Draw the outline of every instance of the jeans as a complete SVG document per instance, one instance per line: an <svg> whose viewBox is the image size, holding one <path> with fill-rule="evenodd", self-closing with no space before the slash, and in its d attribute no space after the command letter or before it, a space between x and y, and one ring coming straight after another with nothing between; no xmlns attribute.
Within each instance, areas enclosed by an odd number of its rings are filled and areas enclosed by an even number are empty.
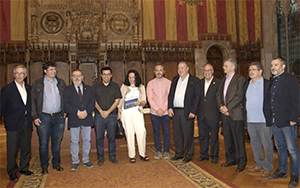
<svg viewBox="0 0 300 188"><path fill-rule="evenodd" d="M59 114L54 116L43 114L42 113L41 118L40 117L41 122L40 126L36 126L37 128L37 133L39 137L39 151L40 155L41 167L48 167L49 163L49 138L51 134L51 146L53 158L52 161L53 168L54 167L59 164L60 164L60 151L61 141L63 136L65 124L65 120L62 113Z"/></svg>
<svg viewBox="0 0 300 188"><path fill-rule="evenodd" d="M289 152L290 156L290 174L299 177L299 150L297 144L297 126L287 126L279 128L274 124L273 123L272 128L274 133L275 143L278 153L278 169L280 172L287 173L287 169L288 161L287 156L288 158L288 153L286 152Z"/></svg>
<svg viewBox="0 0 300 188"><path fill-rule="evenodd" d="M164 139L164 152L169 152L170 142L170 136L169 129L170 117L167 115L165 115L161 117L154 115L151 114L151 119L153 124L154 138L156 149L156 150L161 152L162 150L161 144L160 129L160 128L162 124L162 128Z"/></svg>
<svg viewBox="0 0 300 188"><path fill-rule="evenodd" d="M116 144L115 140L116 124L116 114L113 113L109 114L107 118L105 119L97 112L96 111L95 122L96 144L97 146L97 158L99 159L103 159L104 157L104 141L105 129L107 129L108 147L109 154L109 158L116 158Z"/></svg>
<svg viewBox="0 0 300 188"><path fill-rule="evenodd" d="M80 127L76 127L70 128L71 142L70 150L72 157L72 163L75 164L79 164L80 162L78 155L79 153L79 148L80 134L80 130L82 130L82 153L83 157L82 158L83 163L85 163L89 162L89 154L91 146L91 126L82 126Z"/></svg>
<svg viewBox="0 0 300 188"><path fill-rule="evenodd" d="M273 143L272 141L273 131L271 127L267 127L265 123L247 123L247 128L250 138L250 143L256 164L254 165L265 170L272 171L273 169ZM263 152L262 148L264 149L265 157L264 159L263 157Z"/></svg>

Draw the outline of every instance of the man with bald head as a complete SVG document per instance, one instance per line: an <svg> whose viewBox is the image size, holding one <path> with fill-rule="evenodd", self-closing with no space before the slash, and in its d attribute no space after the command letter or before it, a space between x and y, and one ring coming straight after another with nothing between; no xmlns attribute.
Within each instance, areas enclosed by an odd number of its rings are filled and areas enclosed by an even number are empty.
<svg viewBox="0 0 300 188"><path fill-rule="evenodd" d="M168 98L168 113L170 117L173 117L173 124L175 145L176 151L175 156L170 160L176 160L183 159L183 163L187 163L192 160L194 153L194 138L193 140L194 132L194 119L196 114L200 96L200 88L199 79L189 74L189 66L187 62L181 61L178 65L178 76L174 77L172 81L170 90Z"/></svg>
<svg viewBox="0 0 300 188"><path fill-rule="evenodd" d="M219 131L220 113L219 109L216 102L216 94L220 81L220 80L214 77L214 67L210 64L206 64L204 67L204 78L200 80L200 101L199 101L197 117L199 135L200 147L200 157L196 159L198 162L210 159L208 158L211 157L213 164L217 164L219 156L219 139L218 135ZM211 134L211 144L210 155L208 154L209 146L209 138Z"/></svg>

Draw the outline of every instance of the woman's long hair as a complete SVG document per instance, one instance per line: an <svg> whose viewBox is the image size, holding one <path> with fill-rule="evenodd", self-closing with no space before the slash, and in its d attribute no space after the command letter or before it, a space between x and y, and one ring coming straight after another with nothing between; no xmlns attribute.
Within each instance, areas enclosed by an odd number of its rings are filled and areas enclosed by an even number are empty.
<svg viewBox="0 0 300 188"><path fill-rule="evenodd" d="M138 87L139 87L141 83L141 79L139 73L135 70L129 70L125 78L124 85L129 86L130 86L129 78L129 74L132 73L134 73L135 77L135 86Z"/></svg>

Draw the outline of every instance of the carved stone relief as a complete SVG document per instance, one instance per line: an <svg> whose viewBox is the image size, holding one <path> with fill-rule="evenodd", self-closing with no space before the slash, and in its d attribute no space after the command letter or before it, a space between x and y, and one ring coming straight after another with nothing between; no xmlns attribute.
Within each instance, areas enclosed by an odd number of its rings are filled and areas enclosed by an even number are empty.
<svg viewBox="0 0 300 188"><path fill-rule="evenodd" d="M115 33L118 34L123 34L127 32L129 28L130 24L130 22L128 18L123 14L121 13L116 13L118 14L114 14L111 18L109 22L111 30Z"/></svg>
<svg viewBox="0 0 300 188"><path fill-rule="evenodd" d="M43 30L45 32L49 34L56 34L60 32L63 28L64 24L64 21L61 15L56 12L48 12L44 14L41 19L41 27Z"/></svg>

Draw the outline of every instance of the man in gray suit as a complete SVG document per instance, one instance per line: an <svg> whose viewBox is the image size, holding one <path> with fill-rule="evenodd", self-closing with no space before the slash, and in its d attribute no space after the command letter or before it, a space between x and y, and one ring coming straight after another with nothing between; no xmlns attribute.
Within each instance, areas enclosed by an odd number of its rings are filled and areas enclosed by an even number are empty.
<svg viewBox="0 0 300 188"><path fill-rule="evenodd" d="M223 129L225 145L226 155L226 162L221 165L223 167L227 167L232 166L237 164L238 166L235 172L240 172L244 170L247 163L245 148L244 130L243 113L244 115L243 106L244 94L245 82L245 78L235 73L237 68L237 63L235 59L229 59L224 62L223 67L226 77L222 79L216 94L216 98L218 106L222 114Z"/></svg>

